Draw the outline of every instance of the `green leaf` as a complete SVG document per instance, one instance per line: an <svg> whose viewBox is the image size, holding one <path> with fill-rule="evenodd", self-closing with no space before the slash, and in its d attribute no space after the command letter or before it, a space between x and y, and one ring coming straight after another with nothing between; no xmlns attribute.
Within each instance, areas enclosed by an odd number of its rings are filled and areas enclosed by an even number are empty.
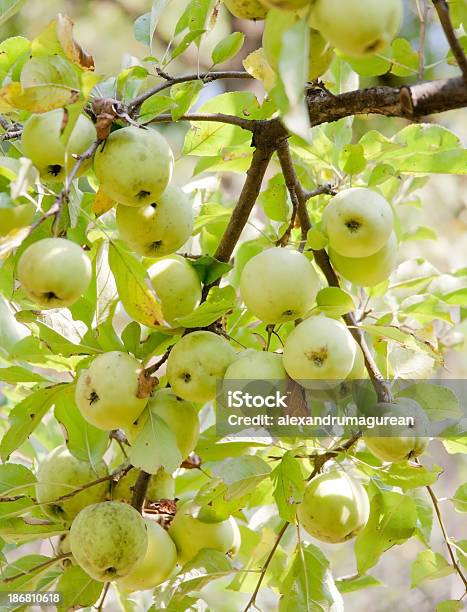
<svg viewBox="0 0 467 612"><path fill-rule="evenodd" d="M136 41L146 45L150 47L151 39L150 31L151 19L151 13L147 12L136 19L133 26L133 30Z"/></svg>
<svg viewBox="0 0 467 612"><path fill-rule="evenodd" d="M160 305L155 296L149 288L147 272L145 268L133 254L114 243L109 244L109 265L114 276L117 287L119 297L126 311L130 317L150 327L154 327L163 323L163 317Z"/></svg>
<svg viewBox="0 0 467 612"><path fill-rule="evenodd" d="M211 284L232 269L231 265L217 260L213 257L205 255L190 261L190 263L195 269L202 283L207 285Z"/></svg>
<svg viewBox="0 0 467 612"><path fill-rule="evenodd" d="M18 544L18 545L40 539L44 539L67 533L68 529L64 525L48 523L44 524L28 522L28 519L20 518L11 518L0 521L0 537L9 543Z"/></svg>
<svg viewBox="0 0 467 612"><path fill-rule="evenodd" d="M177 104L171 97L160 94L158 94L151 97L142 104L138 119L140 123L147 123L159 115L171 109L176 108Z"/></svg>
<svg viewBox="0 0 467 612"><path fill-rule="evenodd" d="M467 306L467 288L462 288L442 295L441 298L446 303L459 306Z"/></svg>
<svg viewBox="0 0 467 612"><path fill-rule="evenodd" d="M462 612L464 609L464 605L462 601L456 600L446 600L436 605L435 612Z"/></svg>
<svg viewBox="0 0 467 612"><path fill-rule="evenodd" d="M109 439L107 432L97 428L85 421L76 405L74 400L75 386L70 384L59 396L55 402L54 416L59 421L63 428L68 448L73 455L78 459L88 462L92 464L101 460L108 446Z"/></svg>
<svg viewBox="0 0 467 612"><path fill-rule="evenodd" d="M213 580L228 575L234 571L230 560L222 553L213 549L206 549L201 550L194 558L183 566L183 570L169 583L169 587L177 587L167 589L175 592L170 603L170 604L181 601L186 595L193 592L197 592L207 585ZM177 609L170 606L169 609Z"/></svg>
<svg viewBox="0 0 467 612"><path fill-rule="evenodd" d="M375 493L371 499L371 505L370 516L367 524L357 537L355 545L355 554L357 562L357 567L359 574L363 574L376 564L383 552L398 544L402 544L414 534L417 520L417 512L414 500L405 495L391 491L381 491Z"/></svg>
<svg viewBox="0 0 467 612"><path fill-rule="evenodd" d="M213 65L222 63L232 58L239 52L243 45L245 38L245 34L240 32L233 32L217 43L211 54Z"/></svg>
<svg viewBox="0 0 467 612"><path fill-rule="evenodd" d="M437 240L438 236L436 232L432 229L424 226L420 226L414 230L409 231L404 233L401 239L402 241L419 240Z"/></svg>
<svg viewBox="0 0 467 612"><path fill-rule="evenodd" d="M391 464L387 469L377 472L383 482L406 490L407 489L426 486L434 484L443 470L438 466L434 465L430 470L422 466L412 465L405 462Z"/></svg>
<svg viewBox="0 0 467 612"><path fill-rule="evenodd" d="M53 84L65 86L75 90L80 90L80 81L79 76L72 63L63 57L57 55L50 57L33 57L24 64L21 74L21 83L23 88L27 88L42 85L48 85Z"/></svg>
<svg viewBox="0 0 467 612"><path fill-rule="evenodd" d="M319 548L308 543L303 542L294 555L288 572L280 587L281 598L279 604L279 612L302 611L321 611L334 609L339 610L343 609L343 603L342 598L334 582L329 562Z"/></svg>
<svg viewBox="0 0 467 612"><path fill-rule="evenodd" d="M0 591L5 592L17 590L27 590L34 587L41 575L50 570L53 564L43 566L47 561L51 561L51 558L43 555L31 554L17 559L2 569L0 585ZM11 579L9 582L2 582L7 578ZM16 580L11 580L14 576L18 576Z"/></svg>
<svg viewBox="0 0 467 612"><path fill-rule="evenodd" d="M341 594L349 593L368 588L372 587L385 586L382 582L376 578L370 575L366 575L362 576L357 575L352 577L348 579L344 579L336 580L336 585L338 589Z"/></svg>
<svg viewBox="0 0 467 612"><path fill-rule="evenodd" d="M467 483L464 483L458 488L451 500L453 503L456 510L463 513L467 512Z"/></svg>
<svg viewBox="0 0 467 612"><path fill-rule="evenodd" d="M345 291L337 287L328 287L319 291L317 295L316 300L319 311L323 312L332 316L341 316L355 310L355 304L351 295Z"/></svg>
<svg viewBox="0 0 467 612"><path fill-rule="evenodd" d="M254 490L261 481L270 476L271 469L267 463L257 455L249 455L243 457L233 458L229 460L223 465L222 472L222 477L227 486L225 497L226 501L239 497L241 497Z"/></svg>
<svg viewBox="0 0 467 612"><path fill-rule="evenodd" d="M265 213L271 220L279 222L284 222L290 219L292 208L291 204L289 201L288 192L282 175L277 175L270 180L266 189L261 192L258 199L258 203L263 209Z"/></svg>
<svg viewBox="0 0 467 612"><path fill-rule="evenodd" d="M29 383L46 382L48 381L44 377L29 370L20 366L11 366L4 368L0 368L0 381L2 381L10 384L20 382L25 383Z"/></svg>
<svg viewBox="0 0 467 612"><path fill-rule="evenodd" d="M251 133L233 125L216 122L192 122L192 126L185 138L183 154L188 155L211 156L220 154L225 147L240 146L251 142ZM202 113L218 113L221 109L223 113L237 116L248 120L254 111L258 109L258 103L256 97L251 92L229 92L217 96L201 106L197 112Z"/></svg>
<svg viewBox="0 0 467 612"><path fill-rule="evenodd" d="M441 357L430 344L419 339L413 334L405 332L394 326L384 325L363 325L359 326L373 336L389 341L394 341L406 348L420 352L426 352L438 362L442 361Z"/></svg>
<svg viewBox="0 0 467 612"><path fill-rule="evenodd" d="M31 486L36 482L36 478L30 470L21 464L7 463L0 466L0 498L17 496L18 495L34 495L34 486Z"/></svg>
<svg viewBox="0 0 467 612"><path fill-rule="evenodd" d="M350 175L355 175L360 173L366 168L366 161L364 153L364 147L360 144L348 144L343 147L343 149L341 153L339 162L340 166L344 172Z"/></svg>
<svg viewBox="0 0 467 612"><path fill-rule="evenodd" d="M184 83L176 84L171 87L170 95L174 103L171 112L173 120L176 121L189 110L192 105L196 102L199 94L203 87L203 82L200 80Z"/></svg>
<svg viewBox="0 0 467 612"><path fill-rule="evenodd" d="M307 233L307 238L306 242L305 249L312 249L313 251L317 251L322 249L327 246L328 242L328 238L325 234L314 228L311 228Z"/></svg>
<svg viewBox="0 0 467 612"><path fill-rule="evenodd" d="M19 64L19 69L21 69L22 65L29 57L29 52L31 44L29 40L21 36L16 36L9 38L0 43L0 83L4 79L9 72L16 70Z"/></svg>
<svg viewBox="0 0 467 612"><path fill-rule="evenodd" d="M283 456L280 462L271 474L274 484L274 491L273 495L277 505L280 517L289 522L294 522L296 513L297 504L303 499L303 495L305 488L305 482L299 460L296 459L292 451L288 451Z"/></svg>
<svg viewBox="0 0 467 612"><path fill-rule="evenodd" d="M200 30L196 30L188 32L184 37L180 43L176 46L171 55L172 60L181 55L182 55L193 42L198 42L201 37L205 32L207 30L201 29Z"/></svg>
<svg viewBox="0 0 467 612"><path fill-rule="evenodd" d="M59 384L54 386L41 389L35 391L29 395L12 409L9 415L9 428L4 435L0 443L0 455L3 461L7 460L11 453L24 443L28 437L38 425L46 413L68 386L64 384Z"/></svg>
<svg viewBox="0 0 467 612"><path fill-rule="evenodd" d="M435 580L446 576L455 572L454 567L448 563L442 555L431 550L425 550L419 553L411 568L411 588L414 588L418 586L423 582L429 580Z"/></svg>
<svg viewBox="0 0 467 612"><path fill-rule="evenodd" d="M419 62L418 54L412 47L409 41L404 38L396 38L392 43L392 54L394 62L392 66L391 72L399 77L409 76L417 73Z"/></svg>
<svg viewBox="0 0 467 612"><path fill-rule="evenodd" d="M142 332L140 324L135 321L132 321L126 326L121 335L122 340L125 348L127 352L131 353L136 356L138 355L140 350L141 344L141 336Z"/></svg>
<svg viewBox="0 0 467 612"><path fill-rule="evenodd" d="M176 319L177 324L186 328L205 327L221 318L224 314L232 310L235 305L235 300L221 300L214 302L204 302L190 314Z"/></svg>
<svg viewBox="0 0 467 612"><path fill-rule="evenodd" d="M0 25L4 24L8 20L12 17L25 5L27 0L1 0L0 5Z"/></svg>
<svg viewBox="0 0 467 612"><path fill-rule="evenodd" d="M209 521L222 521L227 519L241 508L248 505L248 495L246 495L227 500L225 496L227 490L227 486L221 478L212 478L198 491L195 497L195 503L201 506L199 517Z"/></svg>
<svg viewBox="0 0 467 612"><path fill-rule="evenodd" d="M150 17L149 40L149 46L151 47L155 32L157 28L159 21L164 10L168 4L170 0L153 0L151 10Z"/></svg>
<svg viewBox="0 0 467 612"><path fill-rule="evenodd" d="M183 459L176 443L175 435L162 418L149 410L147 420L143 428L132 445L129 455L130 462L133 466L152 474L156 474L160 467L162 466L170 473L179 467Z"/></svg>
<svg viewBox="0 0 467 612"><path fill-rule="evenodd" d="M381 58L376 55L366 56L363 58L354 58L340 53L343 59L350 64L350 65L359 75L368 77L373 76L377 76L385 74L391 70L391 62L387 59Z"/></svg>
<svg viewBox="0 0 467 612"><path fill-rule="evenodd" d="M56 590L62 594L62 600L60 604L56 609L60 612L64 612L71 609L85 608L93 605L98 599L104 586L102 582L98 582L94 580L77 565L66 567L57 584Z"/></svg>
<svg viewBox="0 0 467 612"><path fill-rule="evenodd" d="M460 400L452 390L444 386L425 382L419 382L404 389L398 393L398 397L407 397L413 399L423 408L430 420L439 421L446 419L460 419L463 415L460 405Z"/></svg>

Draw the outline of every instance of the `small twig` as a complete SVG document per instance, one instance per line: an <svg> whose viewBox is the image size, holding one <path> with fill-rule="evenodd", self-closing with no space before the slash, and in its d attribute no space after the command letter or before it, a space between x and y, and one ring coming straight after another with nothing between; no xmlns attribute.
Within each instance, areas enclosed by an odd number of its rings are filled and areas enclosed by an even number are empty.
<svg viewBox="0 0 467 612"><path fill-rule="evenodd" d="M130 444L126 436L123 431L119 429L115 429L110 431L109 436L110 439L113 439L122 444L125 445L129 446Z"/></svg>
<svg viewBox="0 0 467 612"><path fill-rule="evenodd" d="M205 84L216 80L225 79L252 79L251 75L244 71L228 71L210 72L199 74L195 73L178 77L171 77L165 72L158 70L158 75L165 79L165 82L154 87L146 91L132 100L128 106L128 111L130 115L134 115L135 111L148 99L154 95L177 84L191 81L202 80Z"/></svg>
<svg viewBox="0 0 467 612"><path fill-rule="evenodd" d="M96 608L96 612L100 612L104 609L103 608L111 583L109 582L105 583L105 584L102 596Z"/></svg>
<svg viewBox="0 0 467 612"><path fill-rule="evenodd" d="M432 0L436 10L446 37L456 60L462 72L465 84L467 82L467 59L460 43L455 33L450 16L449 7L446 0Z"/></svg>
<svg viewBox="0 0 467 612"><path fill-rule="evenodd" d="M68 499L87 489L95 486L104 482L120 478L128 472L133 466L130 465L115 471L108 475L89 482L77 488L72 491L57 498L57 499L45 502L51 504L63 501Z"/></svg>
<svg viewBox="0 0 467 612"><path fill-rule="evenodd" d="M10 122L5 116L1 115L0 116L0 126L6 131L10 130L12 128L12 124Z"/></svg>
<svg viewBox="0 0 467 612"><path fill-rule="evenodd" d="M165 352L161 358L154 364L145 369L145 374L146 376L150 376L156 373L159 369L167 360L170 354L172 347L171 345Z"/></svg>
<svg viewBox="0 0 467 612"><path fill-rule="evenodd" d="M23 129L18 129L16 130L11 130L6 132L0 136L0 139L3 141L9 140L13 140L18 138L21 137Z"/></svg>
<svg viewBox="0 0 467 612"><path fill-rule="evenodd" d="M279 545L281 540L290 524L289 522L285 522L278 534L275 541L273 546L267 557L263 566L260 573L259 579L254 590L252 595L245 608L243 612L247 612L251 607L255 605L256 599L260 588L266 574L268 568L277 549Z"/></svg>
<svg viewBox="0 0 467 612"><path fill-rule="evenodd" d="M303 196L307 202L311 198L321 195L337 195L337 189L330 184L326 184L321 186L320 186L313 190L308 192L304 192Z"/></svg>
<svg viewBox="0 0 467 612"><path fill-rule="evenodd" d="M255 126L254 121L231 115L220 113L191 113L179 117L177 121L215 122L230 124L235 125L249 131L253 131ZM158 123L173 122L173 118L171 114L161 114L142 125L148 125L154 123Z"/></svg>
<svg viewBox="0 0 467 612"><path fill-rule="evenodd" d="M417 0L417 6L419 9L420 29L419 32L419 44L418 53L419 57L418 78L419 81L422 81L424 77L425 67L425 46L427 27L429 8L425 0L420 0L424 7L420 7Z"/></svg>
<svg viewBox="0 0 467 612"><path fill-rule="evenodd" d="M27 570L6 578L1 579L0 582L5 583L9 583L14 581L22 577L27 576L43 569L47 567L59 562L64 559L69 558L73 555L70 553L66 553L49 559L32 567Z"/></svg>
<svg viewBox="0 0 467 612"><path fill-rule="evenodd" d="M323 453L309 456L309 459L313 460L314 464L314 468L311 474L308 479L309 480L313 479L317 474L321 472L323 467L325 463L332 459L342 452L346 452L359 440L362 435L362 431L358 431L348 440L334 447Z"/></svg>
<svg viewBox="0 0 467 612"><path fill-rule="evenodd" d="M151 477L152 475L142 470L141 469L138 477L134 486L132 499L131 504L138 512L142 513L142 511L144 504Z"/></svg>
<svg viewBox="0 0 467 612"><path fill-rule="evenodd" d="M437 497L430 486L425 486L428 492L432 501L433 505L444 539L450 557L454 568L461 579L463 583L466 590L467 590L467 579L464 575L455 556L453 549L450 543L442 517L439 506ZM417 459L417 462L420 466L420 463Z"/></svg>

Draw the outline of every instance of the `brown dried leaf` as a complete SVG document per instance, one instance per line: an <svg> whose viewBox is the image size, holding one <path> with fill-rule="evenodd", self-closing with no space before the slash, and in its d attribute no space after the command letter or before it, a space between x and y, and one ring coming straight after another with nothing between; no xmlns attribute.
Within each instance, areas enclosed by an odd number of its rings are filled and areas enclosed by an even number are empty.
<svg viewBox="0 0 467 612"><path fill-rule="evenodd" d="M98 217L107 212L113 207L115 203L113 199L108 196L103 190L99 188L97 192L92 206L92 210L97 217Z"/></svg>
<svg viewBox="0 0 467 612"><path fill-rule="evenodd" d="M158 378L147 374L144 369L140 372L138 381L139 383L137 397L143 399L151 396L155 388L159 382Z"/></svg>
<svg viewBox="0 0 467 612"><path fill-rule="evenodd" d="M66 57L85 70L94 70L94 61L91 55L86 52L73 38L73 23L71 19L65 15L59 14L56 21L56 35Z"/></svg>

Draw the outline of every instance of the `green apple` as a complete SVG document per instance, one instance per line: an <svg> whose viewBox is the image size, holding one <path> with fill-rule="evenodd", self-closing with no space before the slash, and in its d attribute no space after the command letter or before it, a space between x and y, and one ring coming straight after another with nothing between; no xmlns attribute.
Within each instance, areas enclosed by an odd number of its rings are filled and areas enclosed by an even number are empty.
<svg viewBox="0 0 467 612"><path fill-rule="evenodd" d="M234 517L218 522L206 522L198 518L199 510L194 504L186 503L178 509L169 529L169 534L176 546L178 554L178 561L182 566L192 559L204 548L210 548L226 554L234 555L238 551L241 541L240 531Z"/></svg>
<svg viewBox="0 0 467 612"><path fill-rule="evenodd" d="M189 402L179 397L169 388L164 388L156 391L148 404L148 408L134 424L129 428L125 430L130 441L133 442L144 427L148 419L152 415L156 415L162 418L174 434L182 459L186 459L190 453L194 450L198 441L200 430L198 412L194 406Z"/></svg>
<svg viewBox="0 0 467 612"><path fill-rule="evenodd" d="M45 309L66 307L71 305L79 299L87 289L91 279L92 270L90 260L80 246L69 240L61 238L45 238L34 243L27 247L20 257L17 266L17 277L25 293L35 304Z"/></svg>
<svg viewBox="0 0 467 612"><path fill-rule="evenodd" d="M300 18L299 14L288 11L273 9L269 13L265 23L262 40L263 47L266 59L272 68L277 71L278 64L281 51L284 32L292 27ZM309 49L309 68L308 79L313 82L324 73L329 67L334 55L333 49L317 30L310 28Z"/></svg>
<svg viewBox="0 0 467 612"><path fill-rule="evenodd" d="M143 590L152 589L164 582L172 575L177 563L177 551L174 543L166 530L153 520L146 518L145 521L147 529L148 541L147 550L145 555L142 559L138 561L129 574L118 580L117 585L119 589L125 592L131 592Z"/></svg>
<svg viewBox="0 0 467 612"><path fill-rule="evenodd" d="M310 4L310 0L261 0L261 3L265 6L271 8L282 9L286 11L296 11Z"/></svg>
<svg viewBox="0 0 467 612"><path fill-rule="evenodd" d="M268 9L262 3L257 0L224 0L225 5L232 15L241 19L256 20L262 20L266 17Z"/></svg>
<svg viewBox="0 0 467 612"><path fill-rule="evenodd" d="M403 14L403 4L401 0L312 0L312 12L309 25L319 30L326 39L334 46L351 56L360 57L380 52L387 47L399 30Z"/></svg>
<svg viewBox="0 0 467 612"><path fill-rule="evenodd" d="M141 371L141 363L133 357L125 353L117 351L111 351L97 356L91 363L88 369L82 371L78 379L75 392L75 401L83 417L90 423L99 429L108 430L125 427L136 420L145 408L149 398L138 398L139 384L139 378Z"/></svg>
<svg viewBox="0 0 467 612"><path fill-rule="evenodd" d="M329 245L336 252L346 257L367 257L376 253L387 243L393 230L394 222L393 212L389 203L380 195L374 191L366 188L351 188L342 191L330 200L323 214L323 225L329 239Z"/></svg>
<svg viewBox="0 0 467 612"><path fill-rule="evenodd" d="M297 517L301 526L312 536L321 541L329 543L339 543L347 541L357 535L365 526L369 517L370 505L366 491L360 482L343 471L339 470L334 470L328 473L322 474L312 479L305 491L303 500L297 508Z"/></svg>
<svg viewBox="0 0 467 612"><path fill-rule="evenodd" d="M118 203L135 207L156 203L169 184L172 174L174 161L172 152L168 143L163 136L153 129L144 129L131 126L112 132L106 141L100 146L95 155L94 162L94 169L100 185L104 192Z"/></svg>
<svg viewBox="0 0 467 612"><path fill-rule="evenodd" d="M191 314L201 301L201 282L195 270L183 256L174 255L158 260L148 271L151 282L157 296L161 303L162 311L165 321L173 327L177 326L177 318Z"/></svg>
<svg viewBox="0 0 467 612"><path fill-rule="evenodd" d="M367 431L363 437L366 446L371 453L384 462L399 462L418 457L425 451L429 441L428 434L429 423L425 412L417 402L408 398L401 397L396 399L393 404L380 403L375 406L375 416L388 415L396 417L412 417L416 420L414 426L401 427L379 426Z"/></svg>
<svg viewBox="0 0 467 612"><path fill-rule="evenodd" d="M175 495L175 482L173 476L162 468L160 468L156 475L152 475L150 481L145 498L150 501L157 501L161 499L174 499ZM112 500L117 501L121 501L127 503L131 503L134 491L134 487L140 472L137 468L132 468L129 472L119 479L112 491Z"/></svg>
<svg viewBox="0 0 467 612"><path fill-rule="evenodd" d="M13 230L29 226L32 222L36 209L35 205L31 202L27 201L21 202L15 202L5 193L0 193L0 237L3 237Z"/></svg>
<svg viewBox="0 0 467 612"><path fill-rule="evenodd" d="M141 515L131 506L125 503L108 501L88 506L81 511L73 521L70 531L70 545L73 556L82 569L92 578L98 581L105 582L115 580L128 574L145 556L148 544L147 527Z"/></svg>
<svg viewBox="0 0 467 612"><path fill-rule="evenodd" d="M169 186L157 200L151 204L137 208L119 205L116 213L117 227L123 241L133 250L139 254L149 257L159 257L173 253L182 246L190 237L193 229L194 215L190 200L182 190L175 186Z"/></svg>
<svg viewBox="0 0 467 612"><path fill-rule="evenodd" d="M46 182L64 181L75 165L77 160L72 156L82 154L96 141L97 137L95 126L87 116L80 115L73 129L66 145L62 142L61 137L65 119L64 109L56 109L42 114L33 114L24 125L21 140L23 154L31 160L38 170L42 179ZM78 172L78 176L87 171L91 164L91 160L85 160L81 165Z"/></svg>
<svg viewBox="0 0 467 612"><path fill-rule="evenodd" d="M108 470L104 461L95 461L91 463L79 460L70 453L66 446L60 446L48 454L40 464L37 472L36 497L44 512L53 519L69 523L85 506L106 500L109 488L109 482L107 481L97 484L82 491L63 501L55 501L60 497L70 493L84 484L108 475Z"/></svg>
<svg viewBox="0 0 467 612"><path fill-rule="evenodd" d="M282 356L276 353L251 349L247 349L242 351L227 369L225 373L224 380L250 380L254 379L261 380L282 380L287 376L282 361Z"/></svg>
<svg viewBox="0 0 467 612"><path fill-rule="evenodd" d="M241 296L247 308L259 319L267 323L280 323L302 317L312 309L320 284L319 278L311 262L300 252L286 248L274 247L261 252L249 260L243 268L240 279L240 290Z"/></svg>
<svg viewBox="0 0 467 612"><path fill-rule="evenodd" d="M331 248L328 251L331 262L337 271L346 279L354 284L361 286L370 287L377 285L382 282L387 280L394 269L397 261L397 238L393 232L387 243L378 251L371 256L354 258L342 256Z"/></svg>
<svg viewBox="0 0 467 612"><path fill-rule="evenodd" d="M213 399L216 394L216 382L223 379L227 369L235 357L235 351L225 339L215 333L207 331L196 331L183 336L171 350L167 363L167 377L170 385L177 396L190 401L203 403Z"/></svg>
<svg viewBox="0 0 467 612"><path fill-rule="evenodd" d="M290 377L306 388L314 388L316 381L341 381L349 375L352 369L356 353L356 344L350 332L341 322L322 316L313 316L300 323L289 335L286 339L283 351L283 361L285 369Z"/></svg>

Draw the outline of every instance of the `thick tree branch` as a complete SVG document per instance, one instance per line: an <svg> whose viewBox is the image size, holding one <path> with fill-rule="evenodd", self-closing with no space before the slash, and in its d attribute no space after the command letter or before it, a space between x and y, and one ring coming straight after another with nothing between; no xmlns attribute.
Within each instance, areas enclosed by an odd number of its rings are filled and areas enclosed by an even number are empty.
<svg viewBox="0 0 467 612"><path fill-rule="evenodd" d="M151 477L151 474L141 470L136 481L133 491L133 494L131 504L138 512L142 513L142 511L144 504Z"/></svg>
<svg viewBox="0 0 467 612"><path fill-rule="evenodd" d="M252 79L251 75L244 71L228 71L210 72L199 74L196 73L177 77L171 77L163 72L159 71L159 75L165 79L164 82L146 91L132 100L128 106L128 111L130 115L134 115L141 105L148 99L154 95L177 84L198 80L202 80L204 84L217 80L224 79Z"/></svg>
<svg viewBox="0 0 467 612"><path fill-rule="evenodd" d="M288 141L284 139L278 147L277 151L282 170L292 201L296 200L297 212L302 232L302 244L306 237L312 226L306 206L306 196L298 180L291 156ZM391 394L380 372L366 343L363 333L358 327L353 313L349 313L343 317L346 324L363 353L366 367L379 401L384 402L390 402L392 398ZM339 287L339 280L324 249L314 251L315 260L330 286Z"/></svg>
<svg viewBox="0 0 467 612"><path fill-rule="evenodd" d="M244 184L237 203L233 211L226 229L214 255L217 260L224 262L228 262L232 254L236 244L247 222L260 191L262 181L273 152L273 148L265 144L263 145L259 144L254 151L252 161Z"/></svg>
<svg viewBox="0 0 467 612"><path fill-rule="evenodd" d="M382 86L352 91L338 95L334 95L321 89L309 89L307 93L307 100L312 127L327 122L333 122L345 117L364 114L378 114L393 117L400 117L412 120L425 116L467 106L467 87L462 77L431 81L419 84L397 88Z"/></svg>
<svg viewBox="0 0 467 612"><path fill-rule="evenodd" d="M432 0L436 10L446 37L456 60L462 72L465 84L467 84L467 60L462 47L456 36L450 17L449 8L446 0Z"/></svg>

